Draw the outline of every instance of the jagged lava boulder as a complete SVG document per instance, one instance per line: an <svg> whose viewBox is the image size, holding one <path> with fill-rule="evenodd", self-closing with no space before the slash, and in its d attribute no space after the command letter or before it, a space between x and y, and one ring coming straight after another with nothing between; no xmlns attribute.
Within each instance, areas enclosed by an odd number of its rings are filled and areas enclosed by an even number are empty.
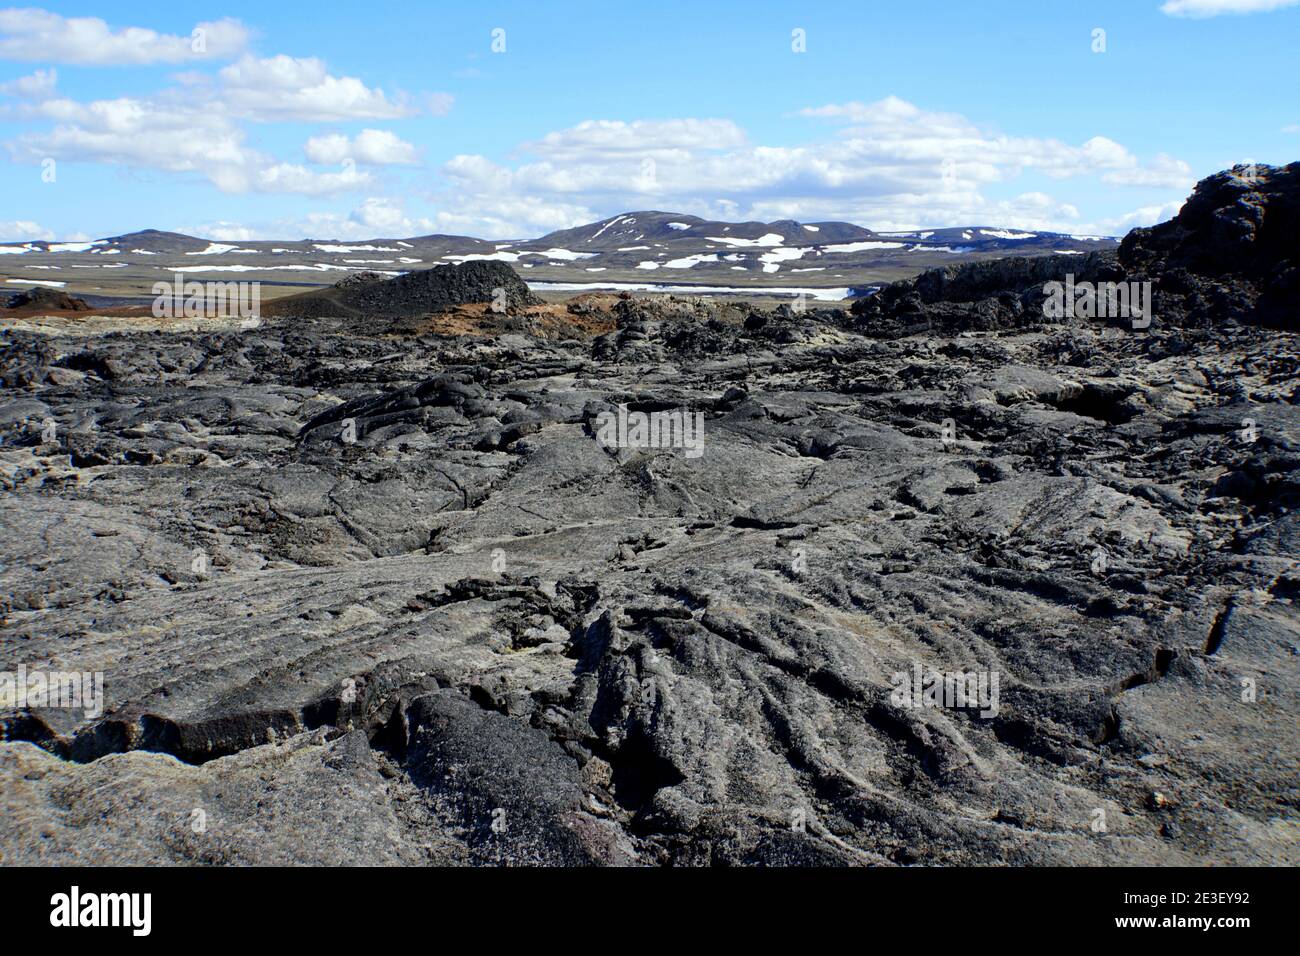
<svg viewBox="0 0 1300 956"><path fill-rule="evenodd" d="M1216 326L1231 322L1296 330L1300 325L1300 269L1297 265L1300 229L1300 162L1283 167L1237 167L1202 180L1177 216L1163 224L1131 230L1117 252L1009 258L943 267L882 288L876 295L857 300L852 307L853 327L864 334L889 338L921 332L952 334L969 330L1007 330L1031 328L1043 324L1044 284L1073 275L1076 282L1152 282L1154 323L1173 327ZM1123 326L1128 322L1113 318L1106 321Z"/></svg>

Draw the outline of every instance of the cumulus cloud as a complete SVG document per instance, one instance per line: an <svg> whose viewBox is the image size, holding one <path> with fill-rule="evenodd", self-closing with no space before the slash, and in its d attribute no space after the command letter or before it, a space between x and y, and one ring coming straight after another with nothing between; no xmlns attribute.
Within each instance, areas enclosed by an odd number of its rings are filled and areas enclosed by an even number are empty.
<svg viewBox="0 0 1300 956"><path fill-rule="evenodd" d="M1171 188L1185 190L1194 185L1195 177L1189 164L1163 153L1158 155L1147 165L1139 165L1135 160L1123 168L1102 174L1102 182L1113 185Z"/></svg>
<svg viewBox="0 0 1300 956"><path fill-rule="evenodd" d="M268 58L244 57L220 70L222 105L233 113L260 121L333 121L367 119L393 119L414 115L417 111L410 103L390 101L382 89L368 87L356 77L336 77L328 74L324 62L316 58L298 58L279 55Z"/></svg>
<svg viewBox="0 0 1300 956"><path fill-rule="evenodd" d="M548 134L540 140L524 144L525 151L556 161L560 161L580 156L603 155L611 156L633 154L640 156L709 149L723 149L741 147L746 141L744 131L732 121L717 119L671 119L665 120L624 122L605 120L589 120L569 129Z"/></svg>
<svg viewBox="0 0 1300 956"><path fill-rule="evenodd" d="M57 71L52 70L38 70L28 76L23 76L11 81L0 83L0 95L12 96L24 99L45 99L54 96L57 80Z"/></svg>
<svg viewBox="0 0 1300 956"><path fill-rule="evenodd" d="M725 120L589 121L520 145L514 160L505 164L474 153L455 156L440 168L453 187L442 198L438 219L457 231L504 237L563 227L631 209L660 208L718 218L850 219L880 229L908 229L924 226L993 224L1041 230L1078 231L1080 210L1070 203L1035 190L993 201L984 194L989 187L1012 183L1028 172L1059 182L1082 177L1113 185L1186 189L1192 179L1189 165L1165 154L1145 163L1123 145L1100 135L1073 144L1050 138L1011 136L988 130L957 114L928 111L895 96L871 103L848 102L807 108L798 115L831 123L832 136L808 145L778 147L750 143L741 128Z"/></svg>
<svg viewBox="0 0 1300 956"><path fill-rule="evenodd" d="M52 130L22 134L7 145L15 158L37 161L45 157L104 163L181 173L194 172L203 174L225 191L239 192L248 188L248 174L263 161L244 144L244 133L221 114L202 110L174 109L151 101L129 98L80 103L69 99L48 100L32 108L28 114L56 121Z"/></svg>
<svg viewBox="0 0 1300 956"><path fill-rule="evenodd" d="M307 195L326 195L353 190L371 183L373 177L368 173L358 171L353 163L346 163L341 171L322 172L313 170L303 165L279 163L257 170L252 186L256 191Z"/></svg>
<svg viewBox="0 0 1300 956"><path fill-rule="evenodd" d="M1205 18L1228 14L1246 14L1272 11L1300 4L1300 0L1168 0L1160 8L1161 12L1173 17Z"/></svg>
<svg viewBox="0 0 1300 956"><path fill-rule="evenodd" d="M926 167L937 168L950 179L974 182L995 182L1032 170L1060 179L1107 170L1125 170L1138 166L1137 160L1125 147L1105 137L1095 136L1076 146L1051 138L1009 136L988 132L959 114L927 111L893 96L871 103L832 104L800 111L801 116L831 119L845 125L840 134L846 155L887 162L896 173L907 177Z"/></svg>
<svg viewBox="0 0 1300 956"><path fill-rule="evenodd" d="M418 110L404 94L393 98L353 77L332 76L321 59L280 56L259 59L246 55L218 72L217 76L182 75L183 86L150 96L81 102L55 96L55 73L42 71L4 85L0 91L23 98L6 112L22 120L53 122L53 128L31 130L10 138L4 146L13 158L35 163L49 156L60 160L102 163L203 176L223 191L234 193L253 191L322 195L363 188L373 183L371 174L356 170L356 164L379 165L415 164L419 158L416 148L390 131L368 128L354 136L322 135L308 141L305 150L310 162L347 168L321 171L277 159L249 147L244 125L249 122L374 120L412 115Z"/></svg>
<svg viewBox="0 0 1300 956"><path fill-rule="evenodd" d="M181 229L182 232L222 242L238 242L253 241L264 238L257 230L234 222L221 220L193 229Z"/></svg>
<svg viewBox="0 0 1300 956"><path fill-rule="evenodd" d="M45 240L52 240L56 237L52 232L34 221L26 220L0 220L0 241L7 242Z"/></svg>
<svg viewBox="0 0 1300 956"><path fill-rule="evenodd" d="M112 28L103 19L92 17L67 18L55 13L35 8L7 8L0 11L0 59L108 66L179 62L208 59L224 59L236 55L248 44L249 32L238 20L228 18L198 23L189 36L166 35L141 27Z"/></svg>
<svg viewBox="0 0 1300 956"><path fill-rule="evenodd" d="M371 174L357 170L354 162L347 162L341 171L316 171L302 165L281 162L248 146L244 130L227 115L219 111L183 107L164 102L123 98L82 103L66 99L49 100L29 109L29 113L56 121L52 130L23 134L6 145L15 159L35 162L45 157L203 176L224 192L241 193L253 191L313 195L327 195L360 188L372 183Z"/></svg>
<svg viewBox="0 0 1300 956"><path fill-rule="evenodd" d="M253 225L222 221L181 228L183 232L226 242L299 237L321 239L359 240L381 238L397 238L433 232L436 223L428 218L408 215L401 201L387 197L369 197L347 214L320 210L301 219L279 220Z"/></svg>
<svg viewBox="0 0 1300 956"><path fill-rule="evenodd" d="M1180 199L1164 203L1144 206L1127 214L1082 226L1079 231L1089 234L1124 235L1132 228L1152 225L1166 221L1176 215L1181 209L1186 200Z"/></svg>
<svg viewBox="0 0 1300 956"><path fill-rule="evenodd" d="M475 236L499 236L519 239L534 237L553 230L582 224L600 218L589 209L528 199L507 198L475 208L470 214L442 209L425 216L411 213L401 199L387 196L369 196L349 211L318 210L298 219L284 219L249 225L224 221L179 228L183 232L223 241L304 237L350 240L385 238L395 239L428 234L459 234Z"/></svg>
<svg viewBox="0 0 1300 956"><path fill-rule="evenodd" d="M366 199L349 217L352 222L367 229L372 230L374 234L389 236L409 235L418 232L427 232L433 228L433 222L426 218L412 218L408 217L401 202L387 197L372 197Z"/></svg>
<svg viewBox="0 0 1300 956"><path fill-rule="evenodd" d="M325 164L338 164L350 159L355 162L373 165L409 165L418 163L418 151L414 145L403 140L389 130L363 129L353 140L343 134L329 134L311 138L304 144L304 152L311 162Z"/></svg>
<svg viewBox="0 0 1300 956"><path fill-rule="evenodd" d="M454 156L439 168L445 183L431 218L411 217L400 203L374 195L349 213L324 213L299 223L338 237L432 231L510 238L535 235L636 208L662 208L716 218L850 219L884 230L934 226L984 224L1084 232L1078 207L1034 187L1084 177L1105 185L1185 191L1192 178L1189 164L1165 154L1144 161L1119 142L1098 135L1075 142L994 132L959 114L930 111L895 96L879 101L823 104L800 111L797 118L827 127L804 145L771 146L752 142L741 127L727 119L588 120L523 143L505 161L471 153ZM391 95L354 77L332 75L321 59L243 54L213 74L181 74L182 86L150 96L81 102L57 96L55 72L43 70L0 87L18 101L3 108L9 115L51 125L10 137L5 146L15 159L89 161L205 178L222 190L320 196L374 190L376 172L362 168L419 164L419 149L393 132L368 125L354 134L324 131L303 143L304 164L268 155L250 145L246 129L252 123L378 121L449 110L453 99L447 94ZM1041 180L1016 194L1015 181L1029 172ZM213 224L236 239L237 224Z"/></svg>
<svg viewBox="0 0 1300 956"><path fill-rule="evenodd" d="M468 235L485 238L530 238L555 230L574 227L597 220L601 215L579 202L570 202L538 197L477 195L471 200L449 200L435 215L436 231L440 233Z"/></svg>

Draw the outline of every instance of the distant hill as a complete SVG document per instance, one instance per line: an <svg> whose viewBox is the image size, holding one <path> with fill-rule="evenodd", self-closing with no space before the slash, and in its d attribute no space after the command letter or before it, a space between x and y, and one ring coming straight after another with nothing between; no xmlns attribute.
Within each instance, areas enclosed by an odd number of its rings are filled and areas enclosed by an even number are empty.
<svg viewBox="0 0 1300 956"><path fill-rule="evenodd" d="M148 229L100 240L104 246L126 252L137 250L158 254L181 253L203 249L209 245L210 241L179 233Z"/></svg>
<svg viewBox="0 0 1300 956"><path fill-rule="evenodd" d="M735 243L793 246L856 241L873 238L876 234L870 230L847 222L829 222L802 224L789 220L770 222L751 221L738 223L708 220L684 214L653 211L627 213L589 224L547 234L530 244L594 250L615 250L640 242L666 243L675 246L698 246L712 236ZM772 237L779 237L782 242L768 241Z"/></svg>
<svg viewBox="0 0 1300 956"><path fill-rule="evenodd" d="M937 266L1010 255L1085 254L1118 246L1114 238L1027 231L995 226L950 227L887 233L840 221L801 223L793 220L725 222L679 213L652 210L630 212L530 239L492 240L445 234L373 239L215 240L151 229L89 241L0 243L0 283L19 285L43 285L93 295L144 295L157 280L172 281L178 273L205 279L238 278L275 284L323 286L362 271L392 277L449 263L493 261L510 263L528 283L556 289L674 287L707 289L758 288L849 290L908 277Z"/></svg>

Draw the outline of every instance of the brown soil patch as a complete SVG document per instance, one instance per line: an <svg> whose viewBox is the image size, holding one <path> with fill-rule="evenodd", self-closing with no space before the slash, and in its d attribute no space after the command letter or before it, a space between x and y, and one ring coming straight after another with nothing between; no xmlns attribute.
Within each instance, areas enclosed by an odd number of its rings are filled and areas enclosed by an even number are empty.
<svg viewBox="0 0 1300 956"><path fill-rule="evenodd" d="M524 332L541 337L561 339L594 337L611 331L616 327L613 317L607 312L593 312L589 311L571 312L567 303L557 303L531 307L504 315L492 312L488 305L478 304L457 306L425 316L399 320L389 329L390 334L410 335L489 336L512 332Z"/></svg>

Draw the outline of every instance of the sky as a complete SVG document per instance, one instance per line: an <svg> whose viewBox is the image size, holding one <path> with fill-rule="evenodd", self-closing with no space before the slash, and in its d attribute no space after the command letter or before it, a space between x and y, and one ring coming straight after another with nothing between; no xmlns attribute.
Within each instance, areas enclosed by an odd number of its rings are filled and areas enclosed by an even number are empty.
<svg viewBox="0 0 1300 956"><path fill-rule="evenodd" d="M0 10L0 240L89 239L157 227L220 240L401 237L437 233L525 239L631 210L654 209L728 220L845 220L883 231L967 224L1114 236L1173 216L1198 179L1240 162L1283 163L1300 159L1300 0L896 0L587 2L204 2L134 0L129 5L73 2Z"/></svg>

